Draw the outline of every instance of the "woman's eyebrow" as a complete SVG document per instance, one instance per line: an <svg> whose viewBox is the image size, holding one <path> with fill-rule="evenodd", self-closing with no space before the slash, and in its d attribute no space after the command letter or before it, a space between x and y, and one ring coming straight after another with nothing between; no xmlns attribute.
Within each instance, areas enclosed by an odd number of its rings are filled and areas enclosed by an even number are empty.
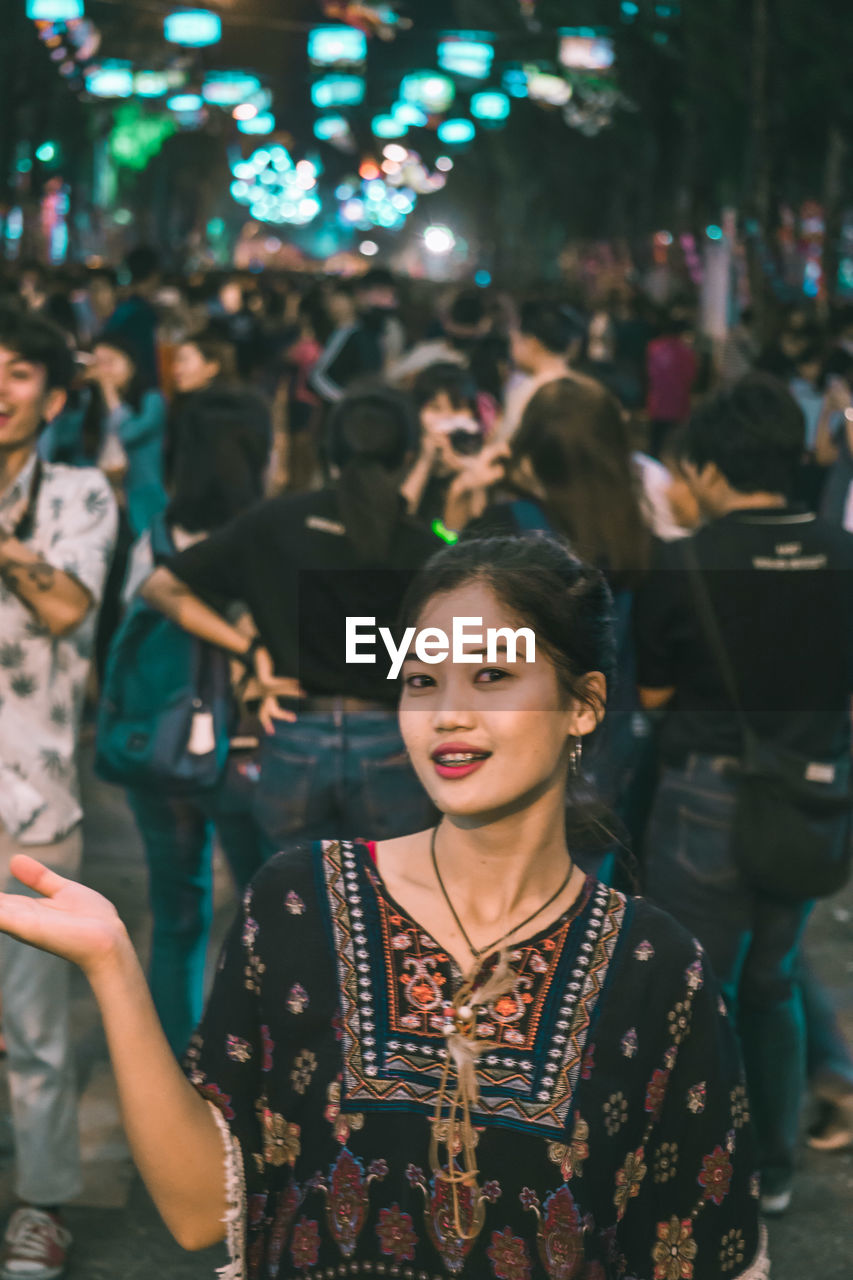
<svg viewBox="0 0 853 1280"><path fill-rule="evenodd" d="M466 656L488 658L488 651L483 645L482 647L471 649L464 649ZM493 652L497 655L508 655L508 648L505 642L501 641L494 648ZM423 663L424 661L413 649L404 657L403 662L414 661ZM522 653L519 648L516 652L516 662L526 662L526 658ZM452 652L447 655L448 658L452 658ZM424 665L436 665L434 664L428 664L424 663Z"/></svg>

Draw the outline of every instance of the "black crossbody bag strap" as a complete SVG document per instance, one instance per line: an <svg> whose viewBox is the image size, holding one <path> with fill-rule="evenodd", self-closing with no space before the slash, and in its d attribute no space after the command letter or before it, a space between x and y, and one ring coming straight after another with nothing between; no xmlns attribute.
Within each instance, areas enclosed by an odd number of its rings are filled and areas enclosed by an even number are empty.
<svg viewBox="0 0 853 1280"><path fill-rule="evenodd" d="M703 634L708 642L736 715L745 751L755 740L756 735L746 719L738 688L736 676L724 641L722 633L695 550L692 538L683 539L682 546L689 582Z"/></svg>
<svg viewBox="0 0 853 1280"><path fill-rule="evenodd" d="M35 530L35 521L37 504L43 479L43 464L41 458L37 456L33 472L26 507L12 532L12 537L19 542L27 541L32 537Z"/></svg>

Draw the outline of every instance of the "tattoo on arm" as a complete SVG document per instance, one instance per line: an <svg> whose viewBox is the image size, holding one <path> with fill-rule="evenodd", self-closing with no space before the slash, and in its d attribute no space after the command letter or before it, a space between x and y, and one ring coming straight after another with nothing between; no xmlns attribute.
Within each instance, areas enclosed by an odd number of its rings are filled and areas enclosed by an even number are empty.
<svg viewBox="0 0 853 1280"><path fill-rule="evenodd" d="M35 590L41 593L50 591L55 584L56 574L55 567L42 560L34 562L24 563L17 561L9 561L0 568L0 576L14 591L21 585L22 579L29 582Z"/></svg>

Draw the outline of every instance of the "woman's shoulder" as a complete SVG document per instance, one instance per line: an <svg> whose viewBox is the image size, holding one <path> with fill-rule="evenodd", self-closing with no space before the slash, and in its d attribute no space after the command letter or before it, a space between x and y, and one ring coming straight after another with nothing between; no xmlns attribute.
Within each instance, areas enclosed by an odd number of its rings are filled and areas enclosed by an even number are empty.
<svg viewBox="0 0 853 1280"><path fill-rule="evenodd" d="M244 896L244 909L262 924L265 919L272 923L282 915L298 916L319 905L322 900L328 866L344 848L351 849L354 844L369 842L328 839L296 842L283 848L267 860L255 874Z"/></svg>
<svg viewBox="0 0 853 1280"><path fill-rule="evenodd" d="M670 978L677 982L698 962L702 966L703 949L697 939L667 912L641 896L628 896L611 889L611 895L624 903L621 944L622 957L643 966L653 983Z"/></svg>

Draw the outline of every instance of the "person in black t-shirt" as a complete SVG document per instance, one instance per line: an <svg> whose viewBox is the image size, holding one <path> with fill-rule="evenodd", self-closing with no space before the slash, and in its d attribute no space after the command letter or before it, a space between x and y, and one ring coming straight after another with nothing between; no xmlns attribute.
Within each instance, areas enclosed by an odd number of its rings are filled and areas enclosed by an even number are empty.
<svg viewBox="0 0 853 1280"><path fill-rule="evenodd" d="M340 401L352 385L367 378L378 377L383 367L383 356L379 328L366 323L358 311L353 289L346 281L338 280L330 289L327 298L327 308L334 328L308 379L310 389L317 394L325 405L332 405Z"/></svg>
<svg viewBox="0 0 853 1280"><path fill-rule="evenodd" d="M644 706L669 709L662 737L663 773L647 840L648 893L695 933L707 951L740 1030L762 1156L764 1212L779 1213L788 1208L803 1086L804 1024L795 977L802 935L812 903L789 905L753 892L734 863L729 846L741 737L736 714L696 613L680 544L663 545L637 603L636 624L638 680ZM787 504L803 445L802 412L782 385L768 375L751 375L695 413L688 430L686 470L707 522L692 541L736 676L746 718L757 733L819 761L848 751L853 635L853 537Z"/></svg>
<svg viewBox="0 0 853 1280"><path fill-rule="evenodd" d="M192 633L252 662L265 695L260 715L266 733L261 752L261 774L256 793L256 817L272 853L293 839L328 838L354 830L406 834L432 822L433 810L405 755L395 713L397 690L379 644L376 664L346 665L346 618L375 618L372 628L395 627L402 597L411 575L441 543L406 515L399 485L411 458L415 432L406 402L381 388L347 398L334 413L328 427L327 452L337 483L320 491L264 501L154 572L142 590L145 599ZM244 603L259 633L251 645L218 611L231 601Z"/></svg>

